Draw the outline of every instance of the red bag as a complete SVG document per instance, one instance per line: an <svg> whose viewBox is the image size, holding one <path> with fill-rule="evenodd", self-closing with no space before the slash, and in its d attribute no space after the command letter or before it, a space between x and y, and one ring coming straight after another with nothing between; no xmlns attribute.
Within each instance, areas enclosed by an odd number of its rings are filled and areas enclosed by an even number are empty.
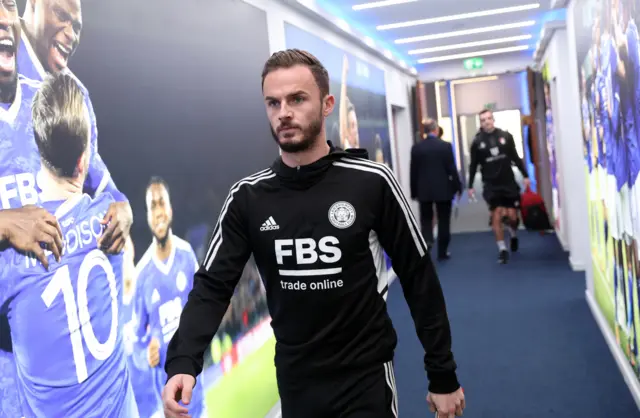
<svg viewBox="0 0 640 418"><path fill-rule="evenodd" d="M521 197L521 211L523 223L526 229L534 231L542 231L552 229L552 228L544 202L543 198L539 194L534 192L528 186Z"/></svg>

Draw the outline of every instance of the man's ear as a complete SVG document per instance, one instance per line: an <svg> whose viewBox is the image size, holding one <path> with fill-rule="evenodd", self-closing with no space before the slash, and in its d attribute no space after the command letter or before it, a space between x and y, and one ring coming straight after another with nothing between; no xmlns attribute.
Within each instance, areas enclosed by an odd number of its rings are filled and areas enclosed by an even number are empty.
<svg viewBox="0 0 640 418"><path fill-rule="evenodd" d="M325 117L329 116L332 112L335 106L335 98L333 95L329 94L323 99L323 114Z"/></svg>
<svg viewBox="0 0 640 418"><path fill-rule="evenodd" d="M77 177L81 177L79 176L85 177L88 171L89 165L88 156L88 152L86 151L82 153L78 160L76 164L75 175Z"/></svg>

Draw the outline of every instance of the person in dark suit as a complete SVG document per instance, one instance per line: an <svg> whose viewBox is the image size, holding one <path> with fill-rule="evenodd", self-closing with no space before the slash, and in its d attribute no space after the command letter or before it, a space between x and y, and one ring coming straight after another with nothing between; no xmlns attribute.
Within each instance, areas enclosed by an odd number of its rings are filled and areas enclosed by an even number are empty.
<svg viewBox="0 0 640 418"><path fill-rule="evenodd" d="M462 185L455 165L453 152L451 144L439 138L439 127L437 121L428 118L424 125L428 137L412 146L410 167L411 185L411 196L420 203L421 221L422 232L430 249L434 243L432 223L435 205L438 222L438 235L437 256L440 261L450 258L448 247L450 240L450 227L452 207L452 202L455 196L462 194Z"/></svg>

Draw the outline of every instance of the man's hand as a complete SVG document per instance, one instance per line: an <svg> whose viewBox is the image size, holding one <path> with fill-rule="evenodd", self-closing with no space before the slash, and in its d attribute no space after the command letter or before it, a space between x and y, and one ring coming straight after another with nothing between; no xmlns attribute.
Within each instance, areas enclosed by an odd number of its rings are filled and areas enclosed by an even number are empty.
<svg viewBox="0 0 640 418"><path fill-rule="evenodd" d="M523 180L523 184L525 189L529 189L531 185L531 180L528 178L524 178Z"/></svg>
<svg viewBox="0 0 640 418"><path fill-rule="evenodd" d="M29 205L18 209L9 209L0 211L0 241L6 241L14 248L23 252L32 252L43 265L48 270L49 264L43 248L41 247L41 243L45 244L46 248L54 254L56 260L60 261L63 248L62 231L55 217L44 209Z"/></svg>
<svg viewBox="0 0 640 418"><path fill-rule="evenodd" d="M160 356L159 352L160 344L158 339L154 337L150 341L147 352L147 357L150 367L154 368L159 364Z"/></svg>
<svg viewBox="0 0 640 418"><path fill-rule="evenodd" d="M99 239L98 244L101 249L110 254L119 254L124 248L126 239L129 235L133 220L133 216L131 208L128 202L116 202L111 204L104 218L101 223L108 226Z"/></svg>
<svg viewBox="0 0 640 418"><path fill-rule="evenodd" d="M433 413L437 412L437 418L453 418L462 416L465 408L466 407L464 394L461 387L457 391L450 394L437 394L429 393L427 397L427 401L429 405L429 409Z"/></svg>
<svg viewBox="0 0 640 418"><path fill-rule="evenodd" d="M195 385L195 379L193 376L185 374L179 374L170 378L166 384L163 390L162 396L164 412L166 418L178 418L189 417L187 408L184 407L178 404L179 401L186 405L190 404L193 389Z"/></svg>
<svg viewBox="0 0 640 418"><path fill-rule="evenodd" d="M475 190L473 188L469 188L468 190L468 194L469 198L471 201L475 201L476 200L475 195Z"/></svg>

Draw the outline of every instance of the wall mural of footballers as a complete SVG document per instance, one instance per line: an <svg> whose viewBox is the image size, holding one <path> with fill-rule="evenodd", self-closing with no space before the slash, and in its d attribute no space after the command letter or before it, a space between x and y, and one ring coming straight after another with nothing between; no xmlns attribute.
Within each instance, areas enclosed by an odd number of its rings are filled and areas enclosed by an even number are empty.
<svg viewBox="0 0 640 418"><path fill-rule="evenodd" d="M542 73L543 77L545 120L545 127L547 151L549 158L550 175L552 190L552 200L554 224L555 229L558 233L561 227L560 222L561 217L560 214L561 208L557 164L555 130L553 119L553 114L551 92L553 82L550 78L548 71L548 63L545 63Z"/></svg>
<svg viewBox="0 0 640 418"><path fill-rule="evenodd" d="M366 148L372 160L392 166L392 159L384 71L336 47L324 40L291 24L285 23L285 35L287 48L299 48L311 52L324 64L330 74L330 89L336 98L336 109L327 119L327 137L335 144L345 149L352 148Z"/></svg>
<svg viewBox="0 0 640 418"><path fill-rule="evenodd" d="M162 416L161 393L166 377L163 367L168 343L175 330L214 225L232 183L269 165L279 152L267 131L259 75L269 54L266 13L245 3L233 0L181 1L179 14L171 1L0 0L0 201L4 218L58 220L64 242L54 241L42 248L2 247L0 259L0 418L47 416L117 416L150 418ZM271 331L264 289L254 262L249 262L220 329L213 340L188 409L192 417L262 418L269 415L278 400L273 361L275 340ZM47 225L43 242L56 235L54 225ZM233 43L215 42L222 39L234 39Z"/></svg>
<svg viewBox="0 0 640 418"><path fill-rule="evenodd" d="M640 20L640 11L636 0L588 0L575 5L576 34L584 140L585 169L588 179L589 209L594 278L595 298L613 330L617 340L638 375L639 373L638 332L640 328L638 302L640 294L638 240L640 236L640 196L638 178L640 171L640 44L637 24Z"/></svg>

